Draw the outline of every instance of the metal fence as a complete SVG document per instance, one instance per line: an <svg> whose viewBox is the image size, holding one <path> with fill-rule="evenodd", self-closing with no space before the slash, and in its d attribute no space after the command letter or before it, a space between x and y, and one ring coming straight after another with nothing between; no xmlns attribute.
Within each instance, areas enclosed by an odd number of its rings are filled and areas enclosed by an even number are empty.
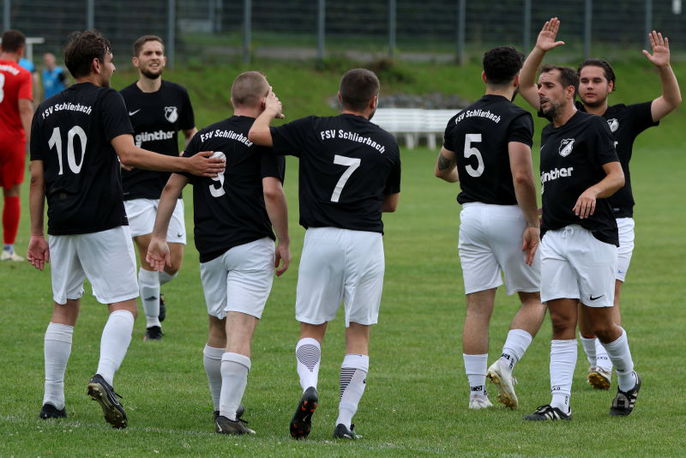
<svg viewBox="0 0 686 458"><path fill-rule="evenodd" d="M323 0L109 0L2 0L2 27L22 30L27 36L44 38L44 43L34 44L34 53L60 52L71 31L96 27L112 41L116 56L129 56L132 42L140 35L153 33L166 39L170 66L176 61L205 63L237 59L247 62L254 58L319 59L340 55L355 59L387 57L404 60L438 60L464 62L472 56L480 55L485 48L501 44L513 45L526 52L533 44L543 22L551 16L559 16L562 22L560 38L567 42L566 51L575 59L581 56L597 55L609 57L635 50L636 56L647 43L647 32L655 28L669 35L676 59L686 57L686 23L681 8L682 0L568 0L564 2L535 2L528 0L477 1L471 0L347 0L343 1Z"/></svg>

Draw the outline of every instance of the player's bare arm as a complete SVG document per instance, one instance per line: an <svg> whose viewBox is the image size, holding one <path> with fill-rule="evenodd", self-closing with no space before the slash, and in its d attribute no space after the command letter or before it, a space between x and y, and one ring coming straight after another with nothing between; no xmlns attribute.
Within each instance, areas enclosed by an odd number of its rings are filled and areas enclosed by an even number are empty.
<svg viewBox="0 0 686 458"><path fill-rule="evenodd" d="M34 107L33 102L29 99L19 99L18 102L19 115L20 115L22 126L24 130L26 138L29 139L30 137L32 120L34 112ZM29 144L27 141L27 148Z"/></svg>
<svg viewBox="0 0 686 458"><path fill-rule="evenodd" d="M113 138L111 142L121 161L124 166L128 167L132 166L137 168L157 171L186 172L194 175L206 177L215 177L225 169L225 163L222 159L216 158L210 158L213 152L201 152L189 158L181 157L173 157L148 151L135 146L132 135L128 134L124 134Z"/></svg>
<svg viewBox="0 0 686 458"><path fill-rule="evenodd" d="M510 162L510 166L515 194L518 204L525 218L527 225L522 235L522 249L526 254L526 258L525 262L529 265L533 264L535 254L540 242L540 223L536 199L536 191L534 182L532 156L531 150L529 146L523 143L517 142L508 142L508 151Z"/></svg>
<svg viewBox="0 0 686 458"><path fill-rule="evenodd" d="M540 109L540 104L537 91L536 74L546 52L557 47L565 44L565 42L556 40L560 24L558 17L553 17L544 24L537 38L536 44L526 59L520 72L519 92L526 101L536 110Z"/></svg>
<svg viewBox="0 0 686 458"><path fill-rule="evenodd" d="M275 117L280 119L284 118L282 111L282 105L278 98L270 88L270 90L264 101L265 105L264 111L257 117L250 130L248 136L250 141L262 146L273 146L273 141L269 127L271 122Z"/></svg>
<svg viewBox="0 0 686 458"><path fill-rule="evenodd" d="M395 193L393 194L389 194L384 196L384 200L382 204L382 212L389 213L396 212L399 200L399 193Z"/></svg>
<svg viewBox="0 0 686 458"><path fill-rule="evenodd" d="M166 265L171 265L171 257L169 248L166 239L170 220L176 206L177 200L188 180L184 175L173 173L170 177L161 194L155 221L153 231L146 256L146 260L151 267L160 272L163 271Z"/></svg>
<svg viewBox="0 0 686 458"><path fill-rule="evenodd" d="M678 82L670 63L670 54L669 41L667 37L663 37L661 33L653 31L649 34L649 39L651 46L652 54L646 50L641 51L646 57L658 70L660 77L662 92L659 98L654 99L651 105L651 112L653 121L657 122L679 106L681 103L682 99Z"/></svg>
<svg viewBox="0 0 686 458"><path fill-rule="evenodd" d="M187 129L182 131L185 139L184 144L184 150L188 145L189 143L192 138L198 131L199 130L195 127L191 128L193 129ZM183 155L183 151L179 151L179 155Z"/></svg>
<svg viewBox="0 0 686 458"><path fill-rule="evenodd" d="M435 176L448 182L455 182L459 181L459 177L457 167L456 156L454 152L442 147L437 157L435 168Z"/></svg>
<svg viewBox="0 0 686 458"><path fill-rule="evenodd" d="M280 277L288 268L291 260L290 245L290 240L288 232L288 216L286 200L281 181L274 177L265 177L262 180L264 198L266 210L277 238L277 245L275 249L275 263L276 275Z"/></svg>
<svg viewBox="0 0 686 458"><path fill-rule="evenodd" d="M30 218L31 222L30 226L31 234L27 255L27 260L35 267L40 270L43 270L46 262L49 262L49 247L44 235L44 221L45 187L43 161L35 160L30 162L30 172L31 176L29 200L30 210Z"/></svg>
<svg viewBox="0 0 686 458"><path fill-rule="evenodd" d="M573 212L582 219L584 219L594 214L596 203L596 199L609 197L623 187L625 182L624 174L619 161L606 163L602 167L606 174L605 178L599 182L585 190L578 198L573 208Z"/></svg>

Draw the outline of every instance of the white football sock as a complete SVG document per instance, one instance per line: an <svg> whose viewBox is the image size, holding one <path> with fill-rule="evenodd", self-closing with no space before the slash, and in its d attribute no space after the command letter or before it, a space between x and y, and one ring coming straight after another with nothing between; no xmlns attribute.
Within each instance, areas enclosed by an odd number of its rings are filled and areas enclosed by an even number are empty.
<svg viewBox="0 0 686 458"><path fill-rule="evenodd" d="M49 403L59 410L63 409L65 405L64 386L64 377L72 346L73 326L55 323L50 322L45 333L44 342L45 374L44 393L43 404Z"/></svg>
<svg viewBox="0 0 686 458"><path fill-rule="evenodd" d="M611 360L605 348L600 340L596 338L595 340L596 360L596 366L597 366L609 372L612 372L613 365Z"/></svg>
<svg viewBox="0 0 686 458"><path fill-rule="evenodd" d="M487 362L488 354L476 354L478 355L463 354L464 365L466 374L470 385L470 398L476 396L486 396L485 381L487 370Z"/></svg>
<svg viewBox="0 0 686 458"><path fill-rule="evenodd" d="M173 280L178 274L178 272L172 275L171 275L164 271L160 272L159 273L159 277L158 275L160 285L163 285Z"/></svg>
<svg viewBox="0 0 686 458"><path fill-rule="evenodd" d="M508 332L506 340L503 347L501 358L508 366L512 370L519 360L522 358L528 347L531 343L533 338L527 331L520 329L513 329Z"/></svg>
<svg viewBox="0 0 686 458"><path fill-rule="evenodd" d="M247 385L248 372L251 366L251 361L249 357L236 353L227 352L222 355L221 368L222 384L219 407L220 415L234 421L236 420L236 412L240 404Z"/></svg>
<svg viewBox="0 0 686 458"><path fill-rule="evenodd" d="M580 340L590 366L591 367L596 367L597 363L596 342L597 339L595 337L591 338L586 338L579 334Z"/></svg>
<svg viewBox="0 0 686 458"><path fill-rule="evenodd" d="M552 340L550 354L550 375L552 399L550 406L559 408L563 413L569 413L572 381L577 358L577 343L576 339L570 339L568 340Z"/></svg>
<svg viewBox="0 0 686 458"><path fill-rule="evenodd" d="M111 312L102 333L100 349L100 357L97 371L112 387L114 374L119 368L127 352L131 339L134 323L134 316L129 310L116 310Z"/></svg>
<svg viewBox="0 0 686 458"><path fill-rule="evenodd" d="M627 391L633 388L637 382L634 371L634 366L629 346L626 332L622 328L622 333L619 338L612 342L603 345L616 369L618 380L618 386L621 391Z"/></svg>
<svg viewBox="0 0 686 458"><path fill-rule="evenodd" d="M350 430L353 417L357 411L359 402L363 395L366 385L366 378L369 368L369 359L368 355L353 354L346 354L340 369L340 391L339 414L335 425L343 424Z"/></svg>
<svg viewBox="0 0 686 458"><path fill-rule="evenodd" d="M299 376L301 387L303 391L312 386L316 388L318 383L318 375L321 357L321 345L316 339L310 338L301 338L296 345L297 372Z"/></svg>
<svg viewBox="0 0 686 458"><path fill-rule="evenodd" d="M161 326L159 319L160 284L158 272L150 271L140 268L138 276L140 296L144 311L146 320L146 327Z"/></svg>
<svg viewBox="0 0 686 458"><path fill-rule="evenodd" d="M224 348L218 348L205 345L203 352L203 360L204 368L208 378L209 388L213 403L213 411L219 411L220 396L222 385L221 367L222 357L224 353Z"/></svg>

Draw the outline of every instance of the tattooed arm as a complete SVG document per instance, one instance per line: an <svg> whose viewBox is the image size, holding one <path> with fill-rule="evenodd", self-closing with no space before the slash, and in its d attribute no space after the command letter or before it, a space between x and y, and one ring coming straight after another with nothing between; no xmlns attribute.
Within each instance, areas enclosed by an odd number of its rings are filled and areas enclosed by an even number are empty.
<svg viewBox="0 0 686 458"><path fill-rule="evenodd" d="M455 153L443 147L440 151L438 155L435 167L435 176L449 182L455 182L459 181L458 171L457 169Z"/></svg>

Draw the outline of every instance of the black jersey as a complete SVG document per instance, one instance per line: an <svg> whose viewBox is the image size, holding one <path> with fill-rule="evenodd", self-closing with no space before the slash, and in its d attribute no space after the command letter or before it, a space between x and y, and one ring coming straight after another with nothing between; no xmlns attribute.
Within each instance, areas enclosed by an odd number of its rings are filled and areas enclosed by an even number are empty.
<svg viewBox="0 0 686 458"><path fill-rule="evenodd" d="M277 154L289 154L299 157L299 192L300 224L304 227L334 227L361 231L384 232L381 217L384 196L400 192L400 158L398 145L392 135L363 117L350 114L343 114L333 117L306 117L278 127L271 127L274 149Z"/></svg>
<svg viewBox="0 0 686 458"><path fill-rule="evenodd" d="M634 140L639 134L648 128L659 125L659 121L653 121L651 109L652 102L647 102L631 105L618 104L609 107L602 116L606 120L615 140L615 146L625 177L625 186L608 199L616 218L633 216L633 207L635 203L632 192L629 164L632 154ZM577 107L583 110L583 104L577 101Z"/></svg>
<svg viewBox="0 0 686 458"><path fill-rule="evenodd" d="M73 85L42 103L34 113L31 136L31 160L43 160L46 196L48 205L48 233L52 235L66 235L98 232L127 224L122 195L119 161L110 141L120 135L133 133L122 97L113 89L96 86L90 83L80 83Z"/></svg>
<svg viewBox="0 0 686 458"><path fill-rule="evenodd" d="M553 229L559 229L568 225L577 224L591 231L596 238L604 242L619 245L616 221L607 199L597 199L594 214L582 220L574 214L573 209L578 198L586 189L604 179L606 174L602 166L607 163L618 161L613 139L607 123L599 117L578 111L563 126L556 128L551 124L547 125L542 131L540 162L542 189L543 215L542 232Z"/></svg>
<svg viewBox="0 0 686 458"><path fill-rule="evenodd" d="M458 113L448 122L444 136L444 148L455 152L461 190L457 197L458 203L475 202L502 205L517 205L510 165L508 142L518 142L531 146L533 142L533 118L528 112L510 102L507 98L497 95L485 95L476 102Z"/></svg>
<svg viewBox="0 0 686 458"><path fill-rule="evenodd" d="M165 155L179 156L178 139L177 134L179 130L189 130L195 127L194 114L187 91L180 85L163 80L159 90L151 93L144 92L134 83L120 91L125 101L131 123L134 129L134 139L136 146ZM153 199L159 199L161 192L171 173L136 169L130 171L122 170L122 177L125 200L142 198Z"/></svg>
<svg viewBox="0 0 686 458"><path fill-rule="evenodd" d="M216 155L226 157L226 170L214 178L186 175L194 186L193 193L195 243L202 262L206 262L222 254L233 247L266 237L275 239L264 203L262 177L276 177L283 182L285 165L284 158L272 154L269 149L255 145L248 140L248 132L254 121L254 117L234 116L199 131L191 140L183 155L189 157L201 151L214 151Z"/></svg>

